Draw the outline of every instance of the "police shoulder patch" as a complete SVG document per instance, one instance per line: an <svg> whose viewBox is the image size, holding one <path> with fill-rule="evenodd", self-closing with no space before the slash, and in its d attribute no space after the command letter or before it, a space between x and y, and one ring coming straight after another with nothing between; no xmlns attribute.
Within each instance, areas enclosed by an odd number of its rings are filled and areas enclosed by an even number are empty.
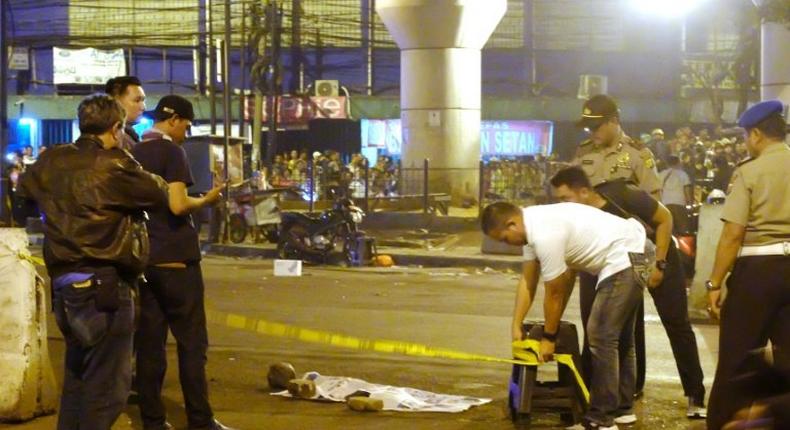
<svg viewBox="0 0 790 430"><path fill-rule="evenodd" d="M641 151L642 150L646 148L648 147L643 143L641 141L635 140L629 137L625 137L623 140L631 147Z"/></svg>
<svg viewBox="0 0 790 430"><path fill-rule="evenodd" d="M726 193L728 196L731 192L733 187L733 185L739 176L740 174L739 170L736 169L733 173L727 188Z"/></svg>
<svg viewBox="0 0 790 430"><path fill-rule="evenodd" d="M645 158L644 160L644 164L646 168L651 169L655 166L655 163L653 158L651 157L649 158Z"/></svg>

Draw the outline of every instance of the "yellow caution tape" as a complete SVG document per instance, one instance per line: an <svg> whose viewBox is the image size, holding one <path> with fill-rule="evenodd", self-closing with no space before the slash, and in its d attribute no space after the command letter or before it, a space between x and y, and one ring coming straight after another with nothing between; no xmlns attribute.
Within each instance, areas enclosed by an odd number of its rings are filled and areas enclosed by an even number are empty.
<svg viewBox="0 0 790 430"><path fill-rule="evenodd" d="M520 341L513 341L513 355L518 359L526 362L530 365L538 365L538 356L540 348L540 342L533 339L528 339ZM554 359L559 363L564 365L570 369L574 375L577 384L584 396L588 404L589 402L589 392L581 376L576 367L571 354L554 354Z"/></svg>
<svg viewBox="0 0 790 430"><path fill-rule="evenodd" d="M20 252L19 254L18 252L18 257L23 260L27 261L34 265L44 266L45 264L44 260L42 258Z"/></svg>
<svg viewBox="0 0 790 430"><path fill-rule="evenodd" d="M489 362L533 366L539 365L538 359L539 341L530 339L517 342L513 342L513 352L515 359L505 359L491 356L469 353L443 348L437 348L422 344L388 340L365 339L324 331L310 329L248 317L243 315L220 312L213 310L206 310L207 320L212 323L226 326L230 328L258 333L262 335L295 339L303 342L328 345L343 348L413 356L484 362ZM573 372L576 382L589 404L589 393L576 367L570 354L553 354L557 362L566 366Z"/></svg>

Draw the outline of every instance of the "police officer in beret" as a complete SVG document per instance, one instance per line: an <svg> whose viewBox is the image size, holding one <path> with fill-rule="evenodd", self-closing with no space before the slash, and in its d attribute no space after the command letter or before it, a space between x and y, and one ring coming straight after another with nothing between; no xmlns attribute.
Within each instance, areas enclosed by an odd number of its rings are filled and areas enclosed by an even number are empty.
<svg viewBox="0 0 790 430"><path fill-rule="evenodd" d="M620 111L615 101L607 95L597 95L584 102L582 116L577 125L589 132L590 138L582 143L578 148L572 164L580 166L584 170L593 186L609 181L624 180L632 182L655 198L660 201L661 184L657 171L655 159L650 149L626 135L622 129L620 122ZM643 305L641 305L638 312L635 337L635 344L637 368L637 395L641 394L644 386L646 370L645 343L644 336ZM594 281L587 279L583 285L594 284ZM582 272L580 276L582 280L589 275Z"/></svg>
<svg viewBox="0 0 790 430"><path fill-rule="evenodd" d="M787 126L781 101L767 101L756 104L742 115L738 123L745 131L746 142L751 158L738 166L731 180L721 217L724 222L710 279L706 282L711 316L721 319L718 364L709 403L708 430L719 430L729 421L742 418L763 420L760 428L790 429L790 408L787 401L790 388L790 151L786 143ZM773 383L769 384L754 379L754 351L764 350L770 338L773 351L773 366L779 376L771 378ZM726 300L722 300L721 289L728 272Z"/></svg>

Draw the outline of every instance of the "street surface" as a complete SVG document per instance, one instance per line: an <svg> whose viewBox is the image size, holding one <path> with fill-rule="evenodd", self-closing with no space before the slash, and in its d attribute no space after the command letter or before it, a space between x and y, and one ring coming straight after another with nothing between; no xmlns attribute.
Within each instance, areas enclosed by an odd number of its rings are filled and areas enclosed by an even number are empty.
<svg viewBox="0 0 790 430"><path fill-rule="evenodd" d="M505 410L510 365L434 359L351 350L270 337L213 324L209 326L210 347L208 368L211 400L218 420L240 429L396 429L514 429ZM510 319L518 274L471 269L391 268L352 269L307 267L302 278L273 278L271 260L206 257L203 265L206 284L207 306L214 310L364 338L397 340L507 358L510 352ZM293 400L270 396L266 376L269 364L286 360L294 365L299 373L314 370L325 375L357 377L375 383L412 387L441 393L493 398L493 402L460 414L414 413L361 413L350 411L345 405ZM650 299L646 299L648 378L644 399L637 401L638 424L622 428L643 429L705 429L704 422L685 419L686 404L667 338ZM170 420L178 429L187 428L177 375L175 345L171 345L164 393ZM718 327L711 325L695 325L708 391L712 381L718 345ZM62 380L63 342L51 316L49 330L51 355L59 384ZM22 424L0 425L1 430L55 429L54 415ZM141 429L136 406L129 406L112 430ZM563 428L557 414L534 416L532 429ZM579 325L578 297L573 297L563 318ZM542 287L529 318L542 318Z"/></svg>

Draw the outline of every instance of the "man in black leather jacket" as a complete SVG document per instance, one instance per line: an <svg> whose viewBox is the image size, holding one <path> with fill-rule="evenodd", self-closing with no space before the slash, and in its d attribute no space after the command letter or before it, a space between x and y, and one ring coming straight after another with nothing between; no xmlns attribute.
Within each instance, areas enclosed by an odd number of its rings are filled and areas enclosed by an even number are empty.
<svg viewBox="0 0 790 430"><path fill-rule="evenodd" d="M167 184L158 176L145 172L129 153L118 148L123 133L125 113L121 105L108 95L93 95L82 101L78 111L81 136L75 143L56 147L44 153L23 177L20 190L23 195L37 201L44 218L44 256L48 272L52 280L53 304L56 320L66 342L65 372L58 424L58 430L109 430L125 405L131 381L131 359L134 312L131 290L147 263L149 250L144 210L168 205Z"/></svg>

